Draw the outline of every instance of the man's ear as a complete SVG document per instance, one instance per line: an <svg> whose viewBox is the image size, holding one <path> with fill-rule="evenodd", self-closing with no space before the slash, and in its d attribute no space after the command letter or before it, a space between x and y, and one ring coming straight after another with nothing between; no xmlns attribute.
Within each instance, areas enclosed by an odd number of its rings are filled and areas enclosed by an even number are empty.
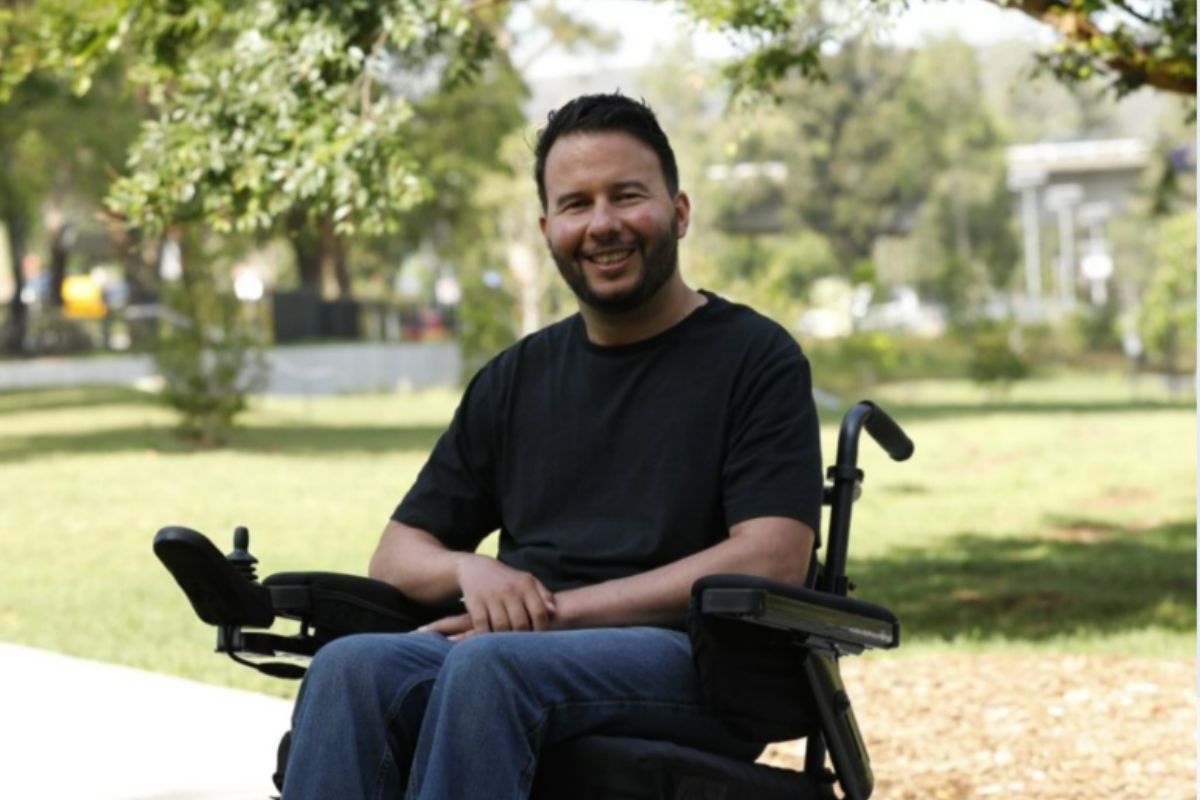
<svg viewBox="0 0 1200 800"><path fill-rule="evenodd" d="M547 220L546 215L543 213L539 215L538 223L541 232L544 239L546 235Z"/></svg>
<svg viewBox="0 0 1200 800"><path fill-rule="evenodd" d="M682 239L687 233L690 221L690 200L686 192L680 190L676 195L673 202L674 203L677 227L677 238Z"/></svg>

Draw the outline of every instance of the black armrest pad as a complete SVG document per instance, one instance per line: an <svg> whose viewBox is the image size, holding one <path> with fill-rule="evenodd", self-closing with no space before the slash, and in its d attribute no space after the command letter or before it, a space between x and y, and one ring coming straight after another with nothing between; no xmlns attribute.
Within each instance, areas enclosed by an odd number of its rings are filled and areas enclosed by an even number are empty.
<svg viewBox="0 0 1200 800"><path fill-rule="evenodd" d="M857 652L867 647L888 649L898 646L900 637L899 619L886 608L867 602L755 576L726 574L706 576L693 585L693 605L700 613L743 620L804 635L836 645L841 652Z"/></svg>
<svg viewBox="0 0 1200 800"><path fill-rule="evenodd" d="M352 633L408 631L444 616L462 612L462 605L458 602L433 606L417 603L389 584L362 576L327 572L287 572L270 575L262 583L270 592L275 612L281 616L305 620L315 628L319 639L325 640Z"/></svg>

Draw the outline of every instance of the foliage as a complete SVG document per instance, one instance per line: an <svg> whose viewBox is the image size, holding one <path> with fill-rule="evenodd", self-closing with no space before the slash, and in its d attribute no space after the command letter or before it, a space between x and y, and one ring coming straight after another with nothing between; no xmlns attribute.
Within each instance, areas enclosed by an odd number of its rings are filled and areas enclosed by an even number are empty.
<svg viewBox="0 0 1200 800"><path fill-rule="evenodd" d="M164 383L161 397L180 416L180 434L203 447L212 447L224 443L236 416L247 409L247 395L262 388L266 377L261 330L246 318L243 306L227 288L219 286L210 269L201 264L186 264L183 281L163 286L164 312L153 356L156 368Z"/></svg>
<svg viewBox="0 0 1200 800"><path fill-rule="evenodd" d="M985 299L989 291L1008 289L1019 254L1012 210L1012 195L1006 184L1004 156L1005 139L999 121L983 100L983 80L979 54L962 41L950 38L927 43L914 58L913 72L930 119L954 121L939 132L939 170L930 179L929 193L918 214L912 235L921 271L910 277L923 297L943 304L952 320L958 320Z"/></svg>
<svg viewBox="0 0 1200 800"><path fill-rule="evenodd" d="M926 99L927 89L913 72L911 54L878 46L864 40L851 40L826 62L830 82L817 86L792 81L778 86L779 105L749 108L744 115L733 116L719 130L726 142L725 163L761 164L764 173L780 164L786 169L786 177L728 181L721 189L729 196L721 202L741 215L728 214L717 222L733 232L753 231L757 228L816 231L828 239L841 272L848 276L859 262L870 259L875 241L882 235L902 232L929 190L931 177L943 165L942 142L945 127ZM777 219L763 219L759 208L777 208Z"/></svg>
<svg viewBox="0 0 1200 800"><path fill-rule="evenodd" d="M1118 325L1120 313L1120 308L1114 297L1110 296L1107 302L1100 305L1087 304L1075 309L1069 317L1069 330L1079 349L1084 353L1120 352L1121 342Z"/></svg>
<svg viewBox="0 0 1200 800"><path fill-rule="evenodd" d="M493 272L482 275L473 270L462 277L462 299L458 309L459 343L463 360L463 378L468 378L480 369L484 363L517 339L517 332L512 313L512 299L500 285L499 273Z"/></svg>
<svg viewBox="0 0 1200 800"><path fill-rule="evenodd" d="M1054 47L1040 55L1040 62L1057 77L1071 83L1099 76L1121 95L1145 86L1193 97L1196 91L1196 0L1175 0L1137 5L1120 0L987 0L995 5L1023 13L1055 29L1060 36ZM833 38L834 28L820 16L817 3L779 3L774 0L679 0L695 19L727 33L742 46L744 51L728 72L740 90L772 91L797 71L807 77L823 74L821 43ZM907 0L877 0L872 4L855 3L842 16L863 26L865 16L887 17L907 7Z"/></svg>
<svg viewBox="0 0 1200 800"><path fill-rule="evenodd" d="M968 376L977 383L994 390L1007 391L1015 382L1028 377L1031 372L1031 365L1021 352L1017 329L1008 324L984 322L978 323L966 334L971 349L967 369Z"/></svg>
<svg viewBox="0 0 1200 800"><path fill-rule="evenodd" d="M1192 96L1196 94L1196 0L1174 0L1143 5L1117 0L990 0L998 5L1016 9L1056 29L1061 37L1053 49L1042 56L1041 60L1055 75L1068 81L1086 80L1097 74L1106 78L1120 95L1145 86Z"/></svg>
<svg viewBox="0 0 1200 800"><path fill-rule="evenodd" d="M50 305L59 303L62 280L66 275L72 242L83 240L104 242L110 233L99 217L103 198L114 176L120 173L129 143L133 140L140 117L137 101L124 88L120 74L120 64L114 62L96 74L91 92L82 97L72 94L62 82L40 72L29 76L14 89L0 112L0 159L5 163L0 182L0 213L10 236L10 261L13 265L14 309L26 276L17 267L30 252L48 253ZM23 343L38 341L32 332L22 330L22 314L10 315L7 350L18 351ZM55 326L65 331L70 323L58 320Z"/></svg>
<svg viewBox="0 0 1200 800"><path fill-rule="evenodd" d="M1155 268L1141 302L1137 325L1147 357L1156 364L1174 375L1195 369L1196 299L1197 290L1196 277L1197 225L1195 211L1170 216L1159 224L1153 254Z"/></svg>
<svg viewBox="0 0 1200 800"><path fill-rule="evenodd" d="M802 346L811 363L816 386L846 397L877 391L880 386L898 381L957 378L965 374L968 352L965 343L957 337L924 338L880 331L860 331L841 338L818 340L802 340Z"/></svg>
<svg viewBox="0 0 1200 800"><path fill-rule="evenodd" d="M755 235L717 234L702 230L696 236L704 241L690 252L687 260L689 275L698 283L751 306L786 325L794 324L806 307L810 286L817 277L838 273L838 265L828 241L816 232L802 230L791 233Z"/></svg>
<svg viewBox="0 0 1200 800"><path fill-rule="evenodd" d="M390 230L400 215L427 194L428 183L406 132L414 100L441 85L454 85L476 73L492 52L494 16L485 10L474 13L456 4L358 1L333 5L295 0L243 4L218 0L185 4L169 0L123 0L72 4L45 0L12 12L25 35L14 44L14 57L0 84L12 88L36 69L70 77L77 91L85 91L98 70L118 54L126 60L130 82L141 88L155 113L132 147L130 174L115 182L109 204L133 225L158 231L175 222L203 220L218 232L264 230L298 207L317 218L329 218L338 232Z"/></svg>

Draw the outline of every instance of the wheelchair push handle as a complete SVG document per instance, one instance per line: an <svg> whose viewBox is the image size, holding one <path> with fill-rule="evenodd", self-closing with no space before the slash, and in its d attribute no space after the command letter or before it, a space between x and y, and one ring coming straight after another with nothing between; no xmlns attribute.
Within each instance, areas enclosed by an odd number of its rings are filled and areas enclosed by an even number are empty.
<svg viewBox="0 0 1200 800"><path fill-rule="evenodd" d="M879 406L872 401L864 400L859 402L847 412L843 419L839 434L838 445L837 466L845 470L852 470L856 468L858 456L858 443L861 431L865 430L888 454L895 461L905 461L914 453L914 444L895 421Z"/></svg>
<svg viewBox="0 0 1200 800"><path fill-rule="evenodd" d="M899 425L879 406L869 401L863 401L860 405L870 406L870 414L864 419L865 428L871 436L888 454L895 461L904 461L911 457L914 451L914 444Z"/></svg>

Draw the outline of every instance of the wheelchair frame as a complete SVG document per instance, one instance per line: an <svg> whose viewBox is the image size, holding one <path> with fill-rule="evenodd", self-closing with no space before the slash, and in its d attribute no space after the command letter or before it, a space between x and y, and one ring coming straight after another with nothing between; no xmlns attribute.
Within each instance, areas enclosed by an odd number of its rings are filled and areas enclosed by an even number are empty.
<svg viewBox="0 0 1200 800"><path fill-rule="evenodd" d="M641 743L642 750L662 751L661 764L683 765L684 774L643 796L667 798L743 796L725 791L710 773L749 769L780 785L769 798L791 796L794 790L822 800L836 798L831 785L836 781L846 800L867 800L875 787L869 757L839 671L838 658L876 648L889 649L900 645L900 623L887 609L846 596L855 586L845 573L852 509L865 475L857 465L859 436L864 429L896 462L908 459L915 450L910 439L888 414L871 401L862 401L847 411L840 428L836 462L828 468L824 502L830 507L826 556L813 589L745 575L715 575L700 579L694 586L690 613L705 619L722 619L777 632L803 651L800 679L818 714L817 729L807 732L805 770L799 774L707 755L689 760L683 748L663 743ZM304 662L329 640L354 632L408 630L462 608L459 604L432 608L413 603L391 586L363 577L321 572L279 573L259 583L246 527L235 529L233 551L224 557L204 535L178 525L162 528L154 538L153 550L182 588L199 618L217 628L216 651L273 677L298 680L305 672ZM299 621L299 632L289 636L267 631L277 617ZM602 758L606 747L621 749L620 739L596 743L575 760ZM780 777L773 773L807 776L804 786ZM768 795L761 791L744 796L768 800ZM697 656L703 682L705 674L703 656ZM582 737L581 742L608 737ZM826 769L827 753L834 771Z"/></svg>

